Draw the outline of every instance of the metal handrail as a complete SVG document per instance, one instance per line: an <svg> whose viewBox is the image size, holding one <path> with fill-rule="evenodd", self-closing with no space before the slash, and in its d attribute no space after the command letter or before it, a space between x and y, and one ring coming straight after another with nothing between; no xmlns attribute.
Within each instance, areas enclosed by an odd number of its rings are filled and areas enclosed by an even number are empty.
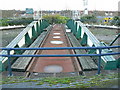
<svg viewBox="0 0 120 90"><path fill-rule="evenodd" d="M47 47L33 48L0 48L0 50L57 50L55 49L60 50L62 50L65 49L63 50L68 49L103 49L116 48L120 48L120 46L104 46L106 47L102 46L98 46L100 47Z"/></svg>
<svg viewBox="0 0 120 90"><path fill-rule="evenodd" d="M98 70L97 74L100 74L101 68L100 70L101 62L101 56L112 55L116 55L120 54L120 52L114 53L116 52L112 53L103 53L102 55L102 49L118 48L120 48L120 46L108 46L102 47L104 46L100 47L102 46L98 47L47 47L33 48L0 48L2 50L7 50L7 54L5 55L1 54L3 55L0 55L0 56L4 57L8 57L8 66L9 76L12 76L12 72L10 60L11 57L73 57L88 56L99 56L98 63ZM70 50L70 49L74 50L75 49L98 49L99 50L99 54L66 54L62 55L64 54L60 55L11 55L10 52L12 50Z"/></svg>

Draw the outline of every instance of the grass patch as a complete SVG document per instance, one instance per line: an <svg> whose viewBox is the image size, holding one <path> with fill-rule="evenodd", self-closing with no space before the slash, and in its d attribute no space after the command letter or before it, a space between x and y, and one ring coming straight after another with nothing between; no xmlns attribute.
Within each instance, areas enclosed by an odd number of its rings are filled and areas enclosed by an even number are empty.
<svg viewBox="0 0 120 90"><path fill-rule="evenodd" d="M16 76L12 76L14 77L2 78L2 83L0 84L9 84L16 83L29 82L37 82L39 80L34 80L22 77Z"/></svg>
<svg viewBox="0 0 120 90"><path fill-rule="evenodd" d="M37 86L38 85L43 85L45 84L52 87L52 86L57 85L57 84L61 86L64 85L68 85L64 88L83 88L98 87L96 88L101 87L99 88L104 87L109 87L113 85L117 85L118 83L117 84L118 75L117 73L113 73L111 74L106 75L102 74L93 76L84 76L68 77L64 77L60 78L54 77L40 78L36 79L32 79L21 77L16 77L12 76L14 77L3 78L2 84L9 84L16 83L31 82L35 82Z"/></svg>

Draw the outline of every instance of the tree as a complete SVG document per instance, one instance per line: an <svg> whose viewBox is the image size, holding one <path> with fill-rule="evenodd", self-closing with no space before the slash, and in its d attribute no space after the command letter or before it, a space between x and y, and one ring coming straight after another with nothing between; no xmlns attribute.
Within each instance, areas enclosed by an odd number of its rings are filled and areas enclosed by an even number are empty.
<svg viewBox="0 0 120 90"><path fill-rule="evenodd" d="M111 20L111 25L113 25L120 26L120 18L118 16L114 16L112 22Z"/></svg>
<svg viewBox="0 0 120 90"><path fill-rule="evenodd" d="M33 20L33 18L22 18L20 19L14 19L6 22L7 24L12 25L26 25L32 22Z"/></svg>
<svg viewBox="0 0 120 90"><path fill-rule="evenodd" d="M55 24L53 23L57 24L60 24L61 23L65 24L66 22L69 18L63 16L57 15L46 15L42 17L47 20L50 24Z"/></svg>
<svg viewBox="0 0 120 90"><path fill-rule="evenodd" d="M80 20L81 22L86 23L96 23L97 22L97 18L93 15L84 15L86 16L82 16Z"/></svg>

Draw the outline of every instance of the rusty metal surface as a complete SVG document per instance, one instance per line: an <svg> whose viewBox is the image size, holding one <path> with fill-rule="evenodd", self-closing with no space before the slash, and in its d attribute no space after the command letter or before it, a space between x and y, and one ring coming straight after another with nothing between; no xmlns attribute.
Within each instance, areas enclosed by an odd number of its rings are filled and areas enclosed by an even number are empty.
<svg viewBox="0 0 120 90"><path fill-rule="evenodd" d="M33 61L34 65L33 63L32 66L29 71L32 72L44 72L48 73L53 71L54 74L55 68L57 71L57 67L54 67L54 65L61 67L62 68L59 68L58 69L58 73L59 71L59 69L62 69L61 70L60 72L73 72L80 71L75 69L76 65L78 65L78 62L76 62L76 57L36 57L38 58L33 58L34 62ZM41 47L68 47L70 46L68 42L69 42L66 37L64 30L64 26L59 24L55 25L54 24L53 28L49 34L44 42ZM73 53L72 50L53 50L55 51L51 50L43 50L36 53L39 54L69 54ZM51 41L62 41L63 43L52 44ZM49 68L49 66L53 66L53 68L49 69L48 67L47 70L48 72L45 71L45 69L48 65ZM82 69L78 66L80 70ZM49 71L50 70L52 71Z"/></svg>

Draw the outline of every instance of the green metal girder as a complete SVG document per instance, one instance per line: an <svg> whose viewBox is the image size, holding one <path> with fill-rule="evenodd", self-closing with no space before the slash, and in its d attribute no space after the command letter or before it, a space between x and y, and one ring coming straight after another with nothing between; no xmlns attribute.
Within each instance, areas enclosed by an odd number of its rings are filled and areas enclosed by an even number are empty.
<svg viewBox="0 0 120 90"><path fill-rule="evenodd" d="M5 68L3 64L2 65L2 61L0 61L0 72L5 71Z"/></svg>
<svg viewBox="0 0 120 90"><path fill-rule="evenodd" d="M72 19L71 19L69 20L68 20L66 25L67 25L70 30L72 27Z"/></svg>
<svg viewBox="0 0 120 90"><path fill-rule="evenodd" d="M75 29L74 25L74 21L72 19L71 31L72 32L74 32L74 27Z"/></svg>
<svg viewBox="0 0 120 90"><path fill-rule="evenodd" d="M37 36L41 34L38 32L40 32L40 28L38 24L38 21L36 24L36 30Z"/></svg>
<svg viewBox="0 0 120 90"><path fill-rule="evenodd" d="M30 38L28 33L26 33L25 38L25 45L27 46L31 44L32 42Z"/></svg>
<svg viewBox="0 0 120 90"><path fill-rule="evenodd" d="M40 32L44 32L42 31L49 26L49 24L45 19L42 19L41 23L40 21Z"/></svg>
<svg viewBox="0 0 120 90"><path fill-rule="evenodd" d="M80 43L82 44L80 45L86 46L87 44L87 40L88 38L86 33L84 33L83 37Z"/></svg>
<svg viewBox="0 0 120 90"><path fill-rule="evenodd" d="M120 68L120 56L116 61L117 63L117 67Z"/></svg>
<svg viewBox="0 0 120 90"><path fill-rule="evenodd" d="M73 28L75 29L73 29L73 33L76 37L77 29L77 22L75 22L75 24Z"/></svg>
<svg viewBox="0 0 120 90"><path fill-rule="evenodd" d="M40 33L44 32L43 31L43 22L41 20L40 29Z"/></svg>
<svg viewBox="0 0 120 90"><path fill-rule="evenodd" d="M79 26L79 27L76 34L76 38L79 39L81 38L81 26Z"/></svg>
<svg viewBox="0 0 120 90"><path fill-rule="evenodd" d="M88 49L88 54L95 54L96 53L96 49L90 49L89 51ZM95 47L95 45L91 46L94 47Z"/></svg>
<svg viewBox="0 0 120 90"><path fill-rule="evenodd" d="M117 68L117 64L116 61L107 61L106 63L102 60L101 59L102 62L101 63L105 66L103 67L105 71L106 70L113 70ZM103 64L103 63L104 63L105 64Z"/></svg>
<svg viewBox="0 0 120 90"><path fill-rule="evenodd" d="M5 71L9 70L8 69L8 60L6 60L3 64L1 60L0 63L0 72ZM18 57L12 57L10 58L11 66L13 64Z"/></svg>
<svg viewBox="0 0 120 90"><path fill-rule="evenodd" d="M49 26L48 22L44 19L43 20L43 29L47 28Z"/></svg>
<svg viewBox="0 0 120 90"><path fill-rule="evenodd" d="M32 30L32 39L35 39L37 36L37 34L35 30L35 27L33 25Z"/></svg>
<svg viewBox="0 0 120 90"><path fill-rule="evenodd" d="M42 32L42 21L40 20L39 30L38 34L39 32L39 36Z"/></svg>
<svg viewBox="0 0 120 90"><path fill-rule="evenodd" d="M24 51L25 50L15 50L15 54L22 54ZM18 44L17 46L16 44L15 48L19 48Z"/></svg>

